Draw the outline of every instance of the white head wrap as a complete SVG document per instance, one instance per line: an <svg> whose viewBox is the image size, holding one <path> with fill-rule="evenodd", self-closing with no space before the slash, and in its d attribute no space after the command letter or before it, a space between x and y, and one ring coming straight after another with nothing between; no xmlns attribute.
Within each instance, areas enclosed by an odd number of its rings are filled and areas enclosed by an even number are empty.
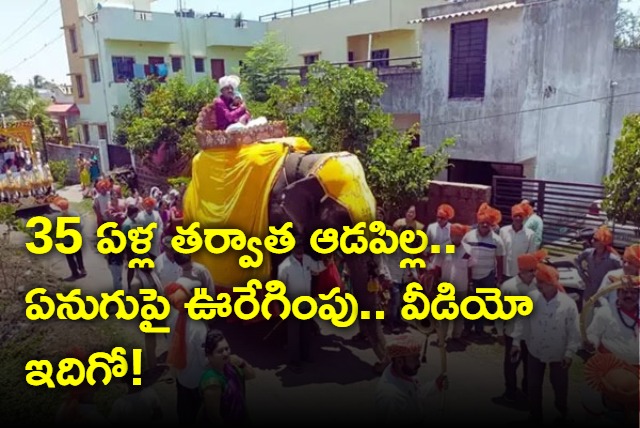
<svg viewBox="0 0 640 428"><path fill-rule="evenodd" d="M240 84L241 81L239 77L235 75L228 75L230 76L225 76L219 79L219 85L220 89L222 89L226 87L231 86L234 90L237 89Z"/></svg>

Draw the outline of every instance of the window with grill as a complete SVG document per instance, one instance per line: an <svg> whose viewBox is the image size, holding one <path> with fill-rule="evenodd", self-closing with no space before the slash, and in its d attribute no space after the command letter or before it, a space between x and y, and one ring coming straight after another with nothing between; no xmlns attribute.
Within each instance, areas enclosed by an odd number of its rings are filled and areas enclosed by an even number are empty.
<svg viewBox="0 0 640 428"><path fill-rule="evenodd" d="M134 78L134 67L135 59L132 57L121 57L113 56L112 61L114 81L118 83L125 82Z"/></svg>
<svg viewBox="0 0 640 428"><path fill-rule="evenodd" d="M313 54L309 55L305 55L304 58L304 65L310 65L318 61L319 59L319 54Z"/></svg>
<svg viewBox="0 0 640 428"><path fill-rule="evenodd" d="M385 68L389 67L389 49L381 49L379 50L371 50L371 56L372 62L371 64L373 68Z"/></svg>
<svg viewBox="0 0 640 428"><path fill-rule="evenodd" d="M104 140L108 140L107 131L107 126L105 125L98 125L98 133L99 139Z"/></svg>
<svg viewBox="0 0 640 428"><path fill-rule="evenodd" d="M172 69L174 73L177 72L179 72L182 68L182 58L180 57L172 57L171 59Z"/></svg>
<svg viewBox="0 0 640 428"><path fill-rule="evenodd" d="M72 53L77 53L78 49L77 44L76 32L75 28L70 28L69 31L69 36Z"/></svg>
<svg viewBox="0 0 640 428"><path fill-rule="evenodd" d="M89 61L91 76L91 80L93 83L100 82L101 78L100 79L100 74L99 63L97 58L90 58Z"/></svg>
<svg viewBox="0 0 640 428"><path fill-rule="evenodd" d="M194 58L194 62L195 72L199 73L203 73L205 71L204 62L204 58Z"/></svg>
<svg viewBox="0 0 640 428"><path fill-rule="evenodd" d="M450 61L449 98L480 98L484 97L486 69L487 35L488 19L451 24L451 46Z"/></svg>
<svg viewBox="0 0 640 428"><path fill-rule="evenodd" d="M83 80L82 75L77 75L75 76L77 92L78 98L84 98L84 93Z"/></svg>

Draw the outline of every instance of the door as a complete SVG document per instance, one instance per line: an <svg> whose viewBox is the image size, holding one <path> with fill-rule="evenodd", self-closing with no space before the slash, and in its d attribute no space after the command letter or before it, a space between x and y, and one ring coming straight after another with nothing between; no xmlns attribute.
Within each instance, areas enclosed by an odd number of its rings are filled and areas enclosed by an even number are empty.
<svg viewBox="0 0 640 428"><path fill-rule="evenodd" d="M223 59L211 59L211 73L213 80L217 80L225 76L225 64Z"/></svg>

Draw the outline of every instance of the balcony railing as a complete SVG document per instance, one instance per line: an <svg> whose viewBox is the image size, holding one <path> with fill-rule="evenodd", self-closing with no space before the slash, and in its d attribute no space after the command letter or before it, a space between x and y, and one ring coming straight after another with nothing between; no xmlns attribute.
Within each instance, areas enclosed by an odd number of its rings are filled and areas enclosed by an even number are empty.
<svg viewBox="0 0 640 428"><path fill-rule="evenodd" d="M378 76L384 75L401 74L415 71L421 69L420 59L422 58L418 56L406 57L364 60L359 61L341 62L331 63L331 65L338 67L354 67L358 66L367 68L376 71ZM310 66L306 65L302 66L286 67L281 69L284 76L292 76L299 75L304 81L308 72Z"/></svg>
<svg viewBox="0 0 640 428"><path fill-rule="evenodd" d="M269 14L260 16L258 20L265 22L283 18L287 18L300 15L308 14L316 12L364 2L370 0L330 0L321 2L298 7Z"/></svg>

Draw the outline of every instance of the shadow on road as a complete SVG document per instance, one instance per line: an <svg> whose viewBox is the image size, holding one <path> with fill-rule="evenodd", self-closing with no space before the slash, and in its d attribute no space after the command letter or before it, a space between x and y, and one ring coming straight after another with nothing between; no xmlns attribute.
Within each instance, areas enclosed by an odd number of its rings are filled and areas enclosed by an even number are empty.
<svg viewBox="0 0 640 428"><path fill-rule="evenodd" d="M346 385L371 380L376 378L371 365L361 360L348 346L356 343L334 334L315 334L312 340L312 362L304 365L302 373L295 373L287 368L288 356L286 348L287 332L286 320L276 328L279 319L254 323L227 323L223 322L214 326L224 332L232 348L232 352L239 355L256 368L262 370L274 370L281 381L283 387L292 387L310 384L331 384ZM363 349L367 343L362 343Z"/></svg>

